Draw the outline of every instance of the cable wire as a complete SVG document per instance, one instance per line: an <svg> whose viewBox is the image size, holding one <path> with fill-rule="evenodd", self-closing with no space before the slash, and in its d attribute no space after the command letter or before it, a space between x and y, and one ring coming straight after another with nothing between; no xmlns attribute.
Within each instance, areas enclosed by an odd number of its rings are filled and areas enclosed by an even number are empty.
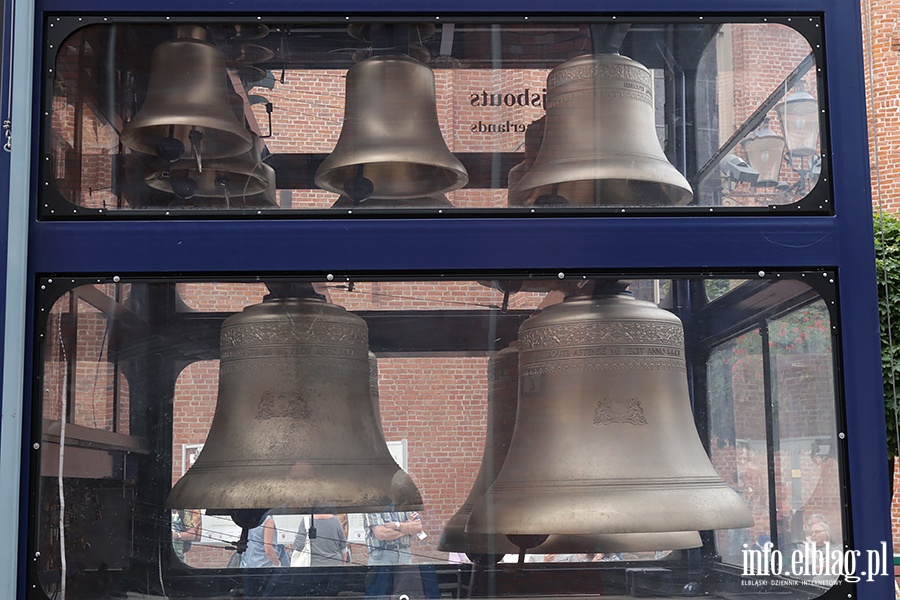
<svg viewBox="0 0 900 600"><path fill-rule="evenodd" d="M60 577L59 596L60 600L65 600L66 590L67 562L65 540L65 518L64 467L66 436L68 385L68 359L61 324L63 313L63 303L60 303L60 311L57 317L57 332L62 360L62 381L60 393L60 424L57 479L59 502L59 522L58 526L60 557Z"/></svg>

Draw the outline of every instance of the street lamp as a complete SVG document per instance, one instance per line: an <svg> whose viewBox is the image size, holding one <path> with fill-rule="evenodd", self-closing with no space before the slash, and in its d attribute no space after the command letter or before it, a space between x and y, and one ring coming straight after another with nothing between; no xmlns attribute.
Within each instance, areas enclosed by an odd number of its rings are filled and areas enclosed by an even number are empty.
<svg viewBox="0 0 900 600"><path fill-rule="evenodd" d="M784 101L775 107L784 132L788 152L789 156L808 157L817 153L817 142L819 129L818 110L818 101L805 91L802 82L798 82L793 92L786 97Z"/></svg>
<svg viewBox="0 0 900 600"><path fill-rule="evenodd" d="M742 143L748 162L759 174L753 187L776 187L779 181L782 159L786 143L784 137L777 134L769 127L769 118L765 117L757 130L750 134Z"/></svg>
<svg viewBox="0 0 900 600"><path fill-rule="evenodd" d="M798 193L806 193L808 181L814 183L818 176L815 172L816 160L818 152L817 146L819 130L818 101L806 92L802 82L798 82L793 92L786 97L784 101L775 107L784 132L788 159L791 169L798 174L798 181L791 187Z"/></svg>

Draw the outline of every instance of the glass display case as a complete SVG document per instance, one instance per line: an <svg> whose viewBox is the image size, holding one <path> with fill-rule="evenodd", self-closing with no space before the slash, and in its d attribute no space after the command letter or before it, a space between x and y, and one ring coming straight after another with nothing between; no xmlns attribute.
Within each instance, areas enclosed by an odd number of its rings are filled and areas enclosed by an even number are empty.
<svg viewBox="0 0 900 600"><path fill-rule="evenodd" d="M378 213L505 215L667 214L831 214L826 113L819 100L824 83L821 17L782 18L511 18L455 17L434 22L374 19L265 19L249 23L240 20L58 16L45 23L48 85L44 88L40 215L44 219L165 215L274 215L347 217Z"/></svg>
<svg viewBox="0 0 900 600"><path fill-rule="evenodd" d="M845 572L830 570L831 552L841 552L847 531L845 457L839 408L835 273L828 271L620 277L586 272L561 278L502 274L486 277L189 278L173 276L41 279L38 302L36 415L33 512L34 580L49 598L57 595L64 578L69 599L162 593L172 597L410 597L441 598L562 595L760 597L776 591L796 599L825 594ZM777 573L768 570L773 553L789 557ZM158 577L138 581L147 564L158 564Z"/></svg>
<svg viewBox="0 0 900 600"><path fill-rule="evenodd" d="M411 10L402 1L379 7L309 2L138 7L88 0L74 8L58 0L40 0L16 44L16 120L9 202L0 478L19 483L0 502L19 529L14 550L0 549L0 587L29 600L295 598L390 600L681 597L875 600L887 587L886 512L877 498L885 489L870 212L866 186L862 72L848 40L859 16L839 0L805 0L788 11L731 1L711 12L693 6L590 6L578 0L522 9L464 2Z"/></svg>

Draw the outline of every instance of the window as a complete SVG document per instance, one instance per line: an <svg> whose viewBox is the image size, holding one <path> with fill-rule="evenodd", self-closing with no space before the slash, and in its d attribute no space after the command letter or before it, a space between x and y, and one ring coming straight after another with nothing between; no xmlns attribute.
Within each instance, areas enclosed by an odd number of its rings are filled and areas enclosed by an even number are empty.
<svg viewBox="0 0 900 600"><path fill-rule="evenodd" d="M845 532L831 309L836 298L833 272L785 272L619 279L586 272L561 279L503 273L477 280L465 277L241 278L146 277L42 280L38 296L40 388L35 401L42 417L35 503L39 586L52 597L66 577L68 598L90 598L101 583L109 593L149 593L161 584L169 594L212 598L240 588L247 597L419 593L431 597L531 594L680 594L686 584L723 597L748 578L739 549L771 541L784 552L808 549L817 515L838 547ZM303 543L313 512L317 533L305 566L275 567L266 558L264 530L253 528L266 511L273 517L271 545ZM836 581L811 567L807 572L768 577L749 597L777 588L797 599L819 596ZM365 533L380 518L392 528L413 514L402 542L374 542ZM243 567L228 566L242 529L229 517L252 514ZM393 553L408 557L411 567L372 571L380 556ZM134 577L147 557L160 561L159 581ZM493 566L502 561L516 562L524 548L521 572ZM706 301L706 289L728 289L728 293ZM332 535L348 539L346 555Z"/></svg>
<svg viewBox="0 0 900 600"><path fill-rule="evenodd" d="M206 22L51 17L46 27L54 78L46 90L40 214L45 219L101 217L320 215L349 218L375 214L577 215L753 213L826 214L831 212L824 118L818 98L823 81L819 18L631 20L591 19L586 21L453 19L434 23L273 19L252 24L214 19Z"/></svg>

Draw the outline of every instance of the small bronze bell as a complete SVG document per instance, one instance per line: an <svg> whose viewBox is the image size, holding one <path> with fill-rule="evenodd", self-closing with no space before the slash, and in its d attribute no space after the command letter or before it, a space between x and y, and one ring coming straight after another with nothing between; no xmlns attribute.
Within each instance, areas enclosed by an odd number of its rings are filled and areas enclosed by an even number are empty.
<svg viewBox="0 0 900 600"><path fill-rule="evenodd" d="M740 528L754 524L746 504L717 474L703 448L693 420L687 386L682 323L676 316L649 303L635 300L631 294L598 286L593 297L575 296L548 307L523 323L519 333L519 401L515 430L502 469L486 495L476 503L466 525L466 533L524 535L666 532Z"/></svg>
<svg viewBox="0 0 900 600"><path fill-rule="evenodd" d="M687 181L666 158L656 134L654 114L652 77L648 69L632 59L616 54L599 54L574 58L552 69L547 82L547 111L543 140L538 155L527 174L509 188L513 196L525 195L524 199L533 205L564 206L669 206L686 204L692 200L692 191ZM531 200L527 193L539 187L540 195Z"/></svg>
<svg viewBox="0 0 900 600"><path fill-rule="evenodd" d="M358 202L370 198L408 199L426 197L447 192L465 186L469 177L462 164L449 150L442 136L438 122L433 71L420 62L405 55L387 55L368 58L351 67L347 73L343 128L334 150L322 163L316 173L315 182L319 187L340 194Z"/></svg>
<svg viewBox="0 0 900 600"><path fill-rule="evenodd" d="M168 507L189 507L228 511L252 509L276 509L282 512L380 511L392 506L397 510L422 509L422 498L409 476L394 463L378 424L370 390L370 368L366 323L360 318L311 294L305 298L269 298L228 318L222 326L219 392L215 414L205 445L193 465L171 490Z"/></svg>
<svg viewBox="0 0 900 600"><path fill-rule="evenodd" d="M210 43L206 42L204 28L193 26L180 26L177 30L177 38L158 45L152 52L150 78L145 100L136 115L124 125L120 138L122 143L133 150L158 157L169 162L189 157L198 163L198 169L202 169L203 160L233 156L249 151L252 145L250 134L236 117L229 104L229 92L224 55Z"/></svg>
<svg viewBox="0 0 900 600"><path fill-rule="evenodd" d="M145 183L156 189L174 194L183 199L198 198L232 198L237 199L264 193L268 190L275 176L274 169L260 160L260 152L261 142L255 134L251 134L255 144L250 151L237 156L205 161L203 171L198 171L195 159L181 159L169 164L161 165L145 177Z"/></svg>

